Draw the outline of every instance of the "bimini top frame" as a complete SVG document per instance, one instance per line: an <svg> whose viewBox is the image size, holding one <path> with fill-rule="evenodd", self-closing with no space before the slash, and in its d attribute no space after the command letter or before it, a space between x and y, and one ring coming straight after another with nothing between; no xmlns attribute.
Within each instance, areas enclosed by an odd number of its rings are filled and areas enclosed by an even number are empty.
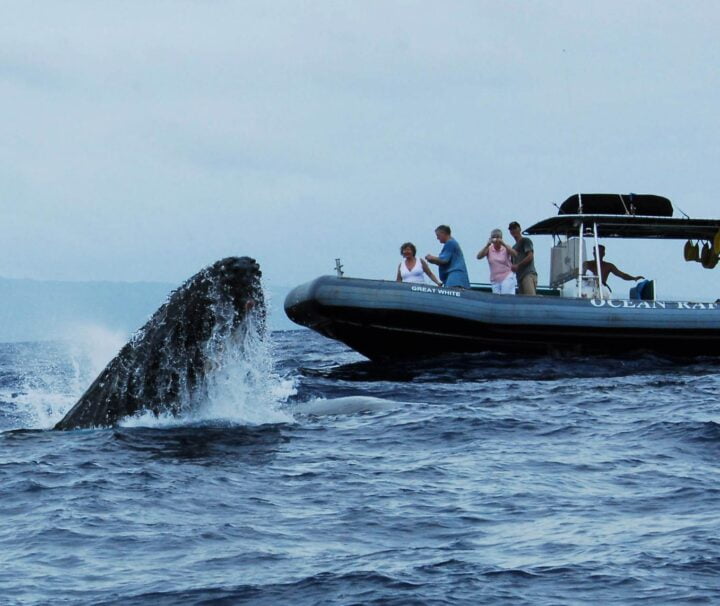
<svg viewBox="0 0 720 606"><path fill-rule="evenodd" d="M583 224L587 226L596 225L599 238L607 238L701 240L712 241L720 227L720 219L694 219L630 215L574 214L576 215L558 215L539 222L526 229L524 233L528 235L547 235L571 237L577 235L579 227Z"/></svg>
<svg viewBox="0 0 720 606"><path fill-rule="evenodd" d="M565 236L566 240L576 236L579 240L577 267L585 268L583 239L590 236L594 241L594 247L598 246L600 238L620 238L698 240L712 241L720 231L720 219L704 219L674 218L672 205L669 199L659 196L640 194L574 194L561 204L558 215L539 222L526 229L524 233L528 235L550 235L557 238ZM594 279L598 294L601 289L600 280L600 260L596 259L597 265ZM584 271L579 269L577 277L577 297L581 296L580 285Z"/></svg>
<svg viewBox="0 0 720 606"><path fill-rule="evenodd" d="M720 228L720 219L706 219L674 218L672 205L669 199L660 196L644 194L575 194L566 199L559 207L558 215L539 222L526 229L525 233L529 235L545 235L574 237L582 224L589 228L594 225L597 229L597 237L610 238L619 238L690 239L712 241Z"/></svg>

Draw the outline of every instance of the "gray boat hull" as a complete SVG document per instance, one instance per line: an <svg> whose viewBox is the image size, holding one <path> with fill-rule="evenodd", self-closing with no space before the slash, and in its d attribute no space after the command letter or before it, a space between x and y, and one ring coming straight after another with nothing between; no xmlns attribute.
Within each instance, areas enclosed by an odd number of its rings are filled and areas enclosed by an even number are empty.
<svg viewBox="0 0 720 606"><path fill-rule="evenodd" d="M285 311L290 319L325 336L342 342L370 359L378 360L459 352L581 353L620 354L640 350L675 356L717 355L720 350L720 306L712 302L575 299L547 296L503 296L470 290L447 289L407 283L324 276L292 289L285 301Z"/></svg>

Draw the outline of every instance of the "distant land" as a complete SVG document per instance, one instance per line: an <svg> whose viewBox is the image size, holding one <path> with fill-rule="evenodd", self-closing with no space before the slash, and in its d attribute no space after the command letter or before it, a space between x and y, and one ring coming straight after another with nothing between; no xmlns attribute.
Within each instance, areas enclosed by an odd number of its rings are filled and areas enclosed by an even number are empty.
<svg viewBox="0 0 720 606"><path fill-rule="evenodd" d="M38 341L64 339L71 339L74 332L89 327L99 327L115 333L124 333L128 336L141 327L179 284L151 282L112 282L108 281L86 282L40 281L25 279L0 278L0 342ZM283 311L283 301L290 287L270 287L265 290L269 301L269 328L274 331L300 328L288 320Z"/></svg>

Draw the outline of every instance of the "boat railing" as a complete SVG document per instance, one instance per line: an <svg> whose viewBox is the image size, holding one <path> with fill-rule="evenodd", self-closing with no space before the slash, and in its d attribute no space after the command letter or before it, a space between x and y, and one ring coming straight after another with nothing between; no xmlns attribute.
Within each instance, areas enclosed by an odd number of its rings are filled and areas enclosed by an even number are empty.
<svg viewBox="0 0 720 606"><path fill-rule="evenodd" d="M536 288L536 294L546 296L561 296L561 290L548 285L538 285ZM480 283L474 282L470 284L471 290L481 292L492 292L492 287L490 283Z"/></svg>

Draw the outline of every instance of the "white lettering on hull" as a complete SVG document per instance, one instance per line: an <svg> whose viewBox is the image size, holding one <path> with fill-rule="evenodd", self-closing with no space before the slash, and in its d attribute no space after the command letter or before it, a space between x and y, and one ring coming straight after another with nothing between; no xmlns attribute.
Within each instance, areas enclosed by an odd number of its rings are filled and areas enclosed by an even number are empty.
<svg viewBox="0 0 720 606"><path fill-rule="evenodd" d="M612 300L596 299L590 299L591 306L600 308L605 306L613 308L653 309L667 309L667 305L670 304L672 309L703 310L713 310L718 309L718 304L714 303L671 302L659 301Z"/></svg>
<svg viewBox="0 0 720 606"><path fill-rule="evenodd" d="M412 286L410 290L417 292L425 292L443 295L448 296L461 297L461 292L457 290L424 286L418 286Z"/></svg>

